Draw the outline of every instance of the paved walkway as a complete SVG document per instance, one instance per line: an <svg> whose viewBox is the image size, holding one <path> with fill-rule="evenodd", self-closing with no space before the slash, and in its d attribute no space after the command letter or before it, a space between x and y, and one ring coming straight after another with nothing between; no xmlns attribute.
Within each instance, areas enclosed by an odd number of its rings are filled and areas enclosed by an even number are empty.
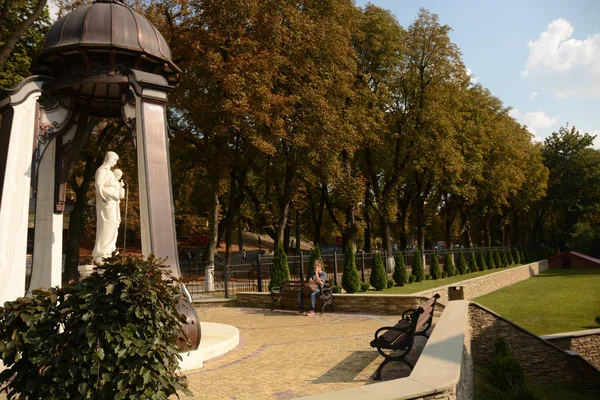
<svg viewBox="0 0 600 400"><path fill-rule="evenodd" d="M399 317L333 313L318 314L312 317L302 316L290 311L273 311L249 308L198 308L200 320L235 325L240 331L240 344L235 349L220 357L205 362L203 369L187 372L189 387L185 392L180 394L183 399L289 399L375 383L372 379L373 374L383 359L369 344L377 328L396 323ZM403 363L390 363L383 370L384 381L409 375L409 370ZM420 336L416 341L418 348L409 359L416 360L426 340Z"/></svg>

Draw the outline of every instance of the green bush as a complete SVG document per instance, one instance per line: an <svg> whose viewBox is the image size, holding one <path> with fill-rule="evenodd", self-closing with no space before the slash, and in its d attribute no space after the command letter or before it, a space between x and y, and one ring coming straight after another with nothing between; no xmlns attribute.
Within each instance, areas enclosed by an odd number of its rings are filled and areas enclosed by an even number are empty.
<svg viewBox="0 0 600 400"><path fill-rule="evenodd" d="M530 389L526 386L515 389L511 389L507 391L500 391L497 395L496 400L537 400L538 398L536 394Z"/></svg>
<svg viewBox="0 0 600 400"><path fill-rule="evenodd" d="M441 275L442 279L449 277L448 276L448 275L446 271L442 271L442 277Z"/></svg>
<svg viewBox="0 0 600 400"><path fill-rule="evenodd" d="M513 258L512 252L510 249L506 251L507 261L508 261L508 265L512 265L516 263L515 262Z"/></svg>
<svg viewBox="0 0 600 400"><path fill-rule="evenodd" d="M332 286L332 292L335 293L341 293L342 288L340 286L336 285Z"/></svg>
<svg viewBox="0 0 600 400"><path fill-rule="evenodd" d="M410 276L409 274L409 283L414 283L416 280L416 276L411 274Z"/></svg>
<svg viewBox="0 0 600 400"><path fill-rule="evenodd" d="M432 278L432 276L428 273L426 273L425 276L425 280L431 280Z"/></svg>
<svg viewBox="0 0 600 400"><path fill-rule="evenodd" d="M434 281L441 278L441 268L439 262L438 254L437 251L434 251L431 262L430 267L430 271L431 277Z"/></svg>
<svg viewBox="0 0 600 400"><path fill-rule="evenodd" d="M465 274L468 274L472 272L470 268L467 267L465 271Z"/></svg>
<svg viewBox="0 0 600 400"><path fill-rule="evenodd" d="M497 249L494 249L493 252L495 267L495 268L499 268L502 267L502 263L500 255Z"/></svg>
<svg viewBox="0 0 600 400"><path fill-rule="evenodd" d="M507 256L506 251L502 250L501 253L500 258L501 256L501 266L504 268L508 267L509 264Z"/></svg>
<svg viewBox="0 0 600 400"><path fill-rule="evenodd" d="M352 243L349 240L345 250L344 269L342 279L342 286L344 290L348 293L354 293L359 291L360 287L360 279L356 268L355 261L355 257Z"/></svg>
<svg viewBox="0 0 600 400"><path fill-rule="evenodd" d="M520 264L521 262L521 258L519 252L520 251L516 248L513 248L512 250L514 263L516 264Z"/></svg>
<svg viewBox="0 0 600 400"><path fill-rule="evenodd" d="M280 243L275 250L273 263L271 267L271 274L270 281L268 286L269 290L274 287L280 287L284 280L290 280L290 273L287 261L287 256L284 251L283 244ZM306 275L309 276L311 272Z"/></svg>
<svg viewBox="0 0 600 400"><path fill-rule="evenodd" d="M305 275L305 280L308 281L310 275L314 270L314 262L317 260L322 260L320 245L316 245L310 254L309 264ZM323 271L325 271L325 266L323 263Z"/></svg>
<svg viewBox="0 0 600 400"><path fill-rule="evenodd" d="M526 375L523 367L520 361L511 354L507 343L504 338L498 337L494 345L494 350L490 366L490 370L495 378L496 387L502 392L507 392L516 391L525 387L526 381Z"/></svg>
<svg viewBox="0 0 600 400"><path fill-rule="evenodd" d="M486 264L483 252L480 247L477 252L477 256L476 259L478 267L479 270L483 271L488 269L487 264Z"/></svg>
<svg viewBox="0 0 600 400"><path fill-rule="evenodd" d="M416 277L416 281L419 282L423 281L425 278L425 273L420 250L417 249L415 252L412 265L412 274Z"/></svg>
<svg viewBox="0 0 600 400"><path fill-rule="evenodd" d="M524 253L524 252L522 248L519 252L519 255L520 263L526 264Z"/></svg>
<svg viewBox="0 0 600 400"><path fill-rule="evenodd" d="M380 291L387 287L387 276L381 255L378 251L374 256L372 269L370 279L370 285L376 290Z"/></svg>
<svg viewBox="0 0 600 400"><path fill-rule="evenodd" d="M408 283L408 274L403 254L401 251L397 251L395 259L395 266L393 276L394 280L398 286L402 286L406 283Z"/></svg>
<svg viewBox="0 0 600 400"><path fill-rule="evenodd" d="M448 251L445 256L444 271L448 277L452 277L452 276L456 275L456 269L453 260L452 254Z"/></svg>
<svg viewBox="0 0 600 400"><path fill-rule="evenodd" d="M366 282L361 282L360 287L362 292L365 292L370 289L370 283Z"/></svg>
<svg viewBox="0 0 600 400"><path fill-rule="evenodd" d="M476 260L476 258L474 253L471 249L469 252L469 256L468 265L469 269L473 272L475 272L479 270L478 267Z"/></svg>
<svg viewBox="0 0 600 400"><path fill-rule="evenodd" d="M146 259L118 256L106 259L104 264L76 286L35 290L31 298L19 298L0 307L0 353L6 369L0 374L0 387L6 386L8 398L53 399L78 398L114 399L137 398L165 399L181 388L181 378L177 373L180 358L178 342L183 316L176 310L180 294L176 282L160 261L152 257Z"/></svg>
<svg viewBox="0 0 600 400"><path fill-rule="evenodd" d="M389 279L387 282L387 288L391 288L394 287L395 283L393 279Z"/></svg>
<svg viewBox="0 0 600 400"><path fill-rule="evenodd" d="M459 274L465 274L467 269L467 263L464 254L462 250L461 249L458 253L458 255L457 270Z"/></svg>
<svg viewBox="0 0 600 400"><path fill-rule="evenodd" d="M491 248L488 248L487 250L486 259L487 265L489 269L493 269L496 268L495 262L494 259L493 252Z"/></svg>

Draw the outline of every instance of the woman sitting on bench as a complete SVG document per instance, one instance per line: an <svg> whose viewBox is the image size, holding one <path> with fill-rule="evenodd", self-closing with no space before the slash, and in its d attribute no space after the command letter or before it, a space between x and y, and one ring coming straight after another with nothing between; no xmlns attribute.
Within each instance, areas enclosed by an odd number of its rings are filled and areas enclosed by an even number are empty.
<svg viewBox="0 0 600 400"><path fill-rule="evenodd" d="M313 316L317 297L322 291L327 277L327 275L322 269L322 260L315 260L314 265L314 271L310 274L309 279L307 286L310 286L314 289L311 294L305 294L305 287L298 291L298 301L299 309L298 314L302 315L306 315ZM311 302L311 308L309 312L304 312L304 295L309 295Z"/></svg>

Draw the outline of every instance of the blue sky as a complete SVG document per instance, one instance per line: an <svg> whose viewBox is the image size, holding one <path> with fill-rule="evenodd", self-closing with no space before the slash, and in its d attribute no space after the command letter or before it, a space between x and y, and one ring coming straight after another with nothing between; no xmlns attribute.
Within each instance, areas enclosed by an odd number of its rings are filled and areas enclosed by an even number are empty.
<svg viewBox="0 0 600 400"><path fill-rule="evenodd" d="M513 107L512 115L541 140L567 123L580 131L598 135L594 146L600 149L600 0L520 0L489 1L453 0L357 0L356 5L361 6L370 3L392 11L402 26L406 28L412 23L421 7L439 15L440 22L453 28L450 39L461 48L464 62L476 81L486 87L506 105Z"/></svg>

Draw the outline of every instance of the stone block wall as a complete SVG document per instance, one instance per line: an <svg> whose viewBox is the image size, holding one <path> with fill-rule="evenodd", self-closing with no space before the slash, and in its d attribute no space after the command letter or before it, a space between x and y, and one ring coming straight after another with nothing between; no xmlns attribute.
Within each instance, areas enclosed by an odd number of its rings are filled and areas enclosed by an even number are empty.
<svg viewBox="0 0 600 400"><path fill-rule="evenodd" d="M493 273L483 276L470 279L450 285L442 286L432 289L416 293L414 295L427 297L428 298L439 292L441 297L439 301L445 304L448 302L448 292L450 287L459 286L463 286L464 300L471 300L502 288L527 279L549 269L547 260L532 263L521 266L508 269L498 269L498 272Z"/></svg>
<svg viewBox="0 0 600 400"><path fill-rule="evenodd" d="M583 358L600 370L600 329L595 329L591 330L570 333L542 336L542 338L562 349L565 350L575 351Z"/></svg>
<svg viewBox="0 0 600 400"><path fill-rule="evenodd" d="M600 391L600 371L588 362L580 357L571 355L554 345L527 331L495 313L475 303L471 303L469 307L469 317L471 332L471 347L474 364L487 365L492 356L494 343L497 337L501 336L505 338L513 355L521 361L526 372L532 379L549 384L556 384L569 387L595 390Z"/></svg>

